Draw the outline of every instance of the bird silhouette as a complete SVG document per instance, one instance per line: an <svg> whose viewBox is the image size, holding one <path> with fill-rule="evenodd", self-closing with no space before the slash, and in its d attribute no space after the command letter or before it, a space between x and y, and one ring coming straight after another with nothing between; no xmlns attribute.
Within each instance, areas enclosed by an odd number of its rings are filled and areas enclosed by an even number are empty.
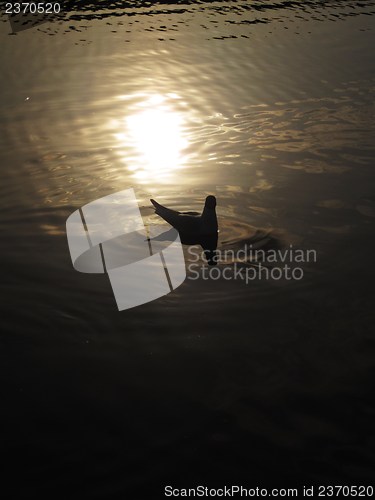
<svg viewBox="0 0 375 500"><path fill-rule="evenodd" d="M218 225L216 213L216 197L211 195L206 197L204 208L202 214L194 212L179 212L165 207L152 199L150 200L155 208L155 213L161 217L179 232L181 243L187 245L194 245L199 244L203 248L206 259L209 265L216 265L216 251L218 239Z"/></svg>

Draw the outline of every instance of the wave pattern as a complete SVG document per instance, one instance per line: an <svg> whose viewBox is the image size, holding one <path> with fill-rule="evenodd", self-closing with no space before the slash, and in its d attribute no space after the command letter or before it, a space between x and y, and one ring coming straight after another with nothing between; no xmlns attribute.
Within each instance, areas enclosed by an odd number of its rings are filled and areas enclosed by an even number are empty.
<svg viewBox="0 0 375 500"><path fill-rule="evenodd" d="M37 29L50 35L61 33L81 33L91 26L91 22L99 20L106 21L112 32L122 31L128 33L143 31L164 33L158 40L174 40L173 34L194 27L194 30L208 31L208 39L247 38L253 25L274 25L279 22L287 29L292 29L298 33L302 23L310 21L326 21L335 22L355 16L364 15L369 16L375 14L375 0L358 1L354 0L307 0L303 1L281 0L270 2L255 1L250 3L244 0L215 0L197 1L181 0L152 2L148 1L117 1L96 3L78 0L63 2L63 12L47 20L56 22L45 24ZM25 15L14 15L11 20L14 32L24 29ZM65 28L67 20L74 23ZM81 37L80 42L87 41Z"/></svg>

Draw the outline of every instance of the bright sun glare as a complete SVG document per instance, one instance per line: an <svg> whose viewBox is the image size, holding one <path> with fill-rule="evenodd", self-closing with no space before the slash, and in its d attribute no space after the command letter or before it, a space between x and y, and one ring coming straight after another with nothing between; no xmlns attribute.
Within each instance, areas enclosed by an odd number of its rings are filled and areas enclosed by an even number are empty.
<svg viewBox="0 0 375 500"><path fill-rule="evenodd" d="M124 132L115 135L120 141L134 151L135 155L124 159L128 164L129 169L134 171L134 176L138 178L159 178L166 177L182 166L184 159L181 153L188 143L183 134L183 119L180 113L176 111L166 102L164 97L160 95L154 95L143 102L138 106L139 110L125 119Z"/></svg>

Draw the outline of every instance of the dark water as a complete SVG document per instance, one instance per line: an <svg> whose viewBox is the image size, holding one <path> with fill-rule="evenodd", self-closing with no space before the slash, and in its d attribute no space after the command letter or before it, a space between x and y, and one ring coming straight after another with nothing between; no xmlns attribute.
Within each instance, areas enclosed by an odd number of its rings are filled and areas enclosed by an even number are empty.
<svg viewBox="0 0 375 500"><path fill-rule="evenodd" d="M373 55L375 1L177 2L118 2L95 8L88 2L66 2L65 13L52 21L13 35L6 17L0 26L1 48L1 247L3 251L2 303L2 397L4 473L4 497L47 493L54 498L161 498L166 484L178 487L240 485L251 487L372 484L375 461L374 400L375 365L373 261L375 201L374 160L374 115L375 65ZM65 233L65 219L81 205L130 186L135 189L145 221L158 222L147 201L150 196L178 210L200 210L206 194L217 195L221 249L239 248L259 233L271 248L316 249L318 262L304 264L304 279L297 281L186 280L176 291L152 303L118 313L107 276L76 273L71 264Z"/></svg>

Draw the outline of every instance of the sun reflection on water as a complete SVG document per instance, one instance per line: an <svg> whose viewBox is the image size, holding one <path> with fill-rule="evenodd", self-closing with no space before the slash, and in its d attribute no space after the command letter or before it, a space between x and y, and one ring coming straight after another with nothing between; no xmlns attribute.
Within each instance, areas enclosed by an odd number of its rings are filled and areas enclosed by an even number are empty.
<svg viewBox="0 0 375 500"><path fill-rule="evenodd" d="M179 98L175 94L166 96L157 94L150 96L146 96L134 106L128 115L117 123L115 136L120 144L122 160L126 164L128 169L137 180L164 180L171 177L176 171L182 167L186 159L183 154L183 150L187 147L188 143L184 133L184 118L181 112L177 110L174 101Z"/></svg>

